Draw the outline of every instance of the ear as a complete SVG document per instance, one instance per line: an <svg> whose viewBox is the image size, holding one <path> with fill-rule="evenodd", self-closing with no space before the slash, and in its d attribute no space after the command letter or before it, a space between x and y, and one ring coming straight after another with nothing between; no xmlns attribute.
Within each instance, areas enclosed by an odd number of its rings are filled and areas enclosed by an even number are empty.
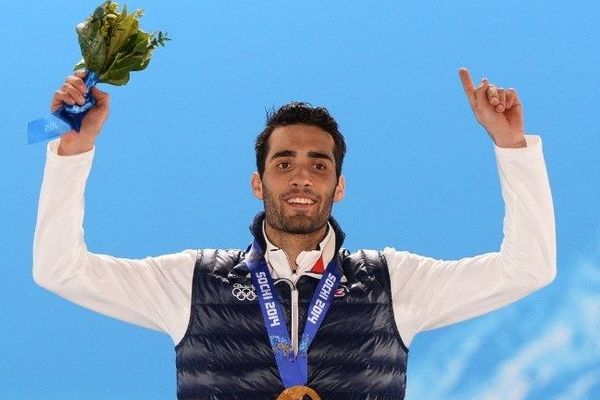
<svg viewBox="0 0 600 400"><path fill-rule="evenodd" d="M263 186L262 181L258 172L254 172L252 175L251 180L251 185L253 193L256 198L260 200L263 200Z"/></svg>
<svg viewBox="0 0 600 400"><path fill-rule="evenodd" d="M345 179L343 175L340 175L339 179L338 177L338 182L335 189L334 198L333 197L334 202L338 202L342 200L345 194Z"/></svg>

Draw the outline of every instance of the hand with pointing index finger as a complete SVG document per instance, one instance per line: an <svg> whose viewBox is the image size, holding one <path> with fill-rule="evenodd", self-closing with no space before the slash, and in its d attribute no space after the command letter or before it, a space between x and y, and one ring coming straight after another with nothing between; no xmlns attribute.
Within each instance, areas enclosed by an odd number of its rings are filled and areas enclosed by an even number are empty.
<svg viewBox="0 0 600 400"><path fill-rule="evenodd" d="M520 147L526 147L526 143L524 135L524 127L522 106L516 91L511 88L507 89L501 88L489 83L487 79L483 78L480 84L475 87L467 69L463 67L459 71L459 75L466 95L473 112L479 123L485 128L495 144L499 147L515 148Z"/></svg>

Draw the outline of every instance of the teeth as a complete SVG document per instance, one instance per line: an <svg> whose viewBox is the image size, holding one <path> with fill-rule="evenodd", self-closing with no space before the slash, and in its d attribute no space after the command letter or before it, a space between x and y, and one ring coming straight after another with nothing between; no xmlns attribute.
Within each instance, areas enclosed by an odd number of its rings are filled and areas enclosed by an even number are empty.
<svg viewBox="0 0 600 400"><path fill-rule="evenodd" d="M293 199L289 199L287 202L291 204L304 204L309 205L314 204L314 201L310 199L306 198L291 198Z"/></svg>

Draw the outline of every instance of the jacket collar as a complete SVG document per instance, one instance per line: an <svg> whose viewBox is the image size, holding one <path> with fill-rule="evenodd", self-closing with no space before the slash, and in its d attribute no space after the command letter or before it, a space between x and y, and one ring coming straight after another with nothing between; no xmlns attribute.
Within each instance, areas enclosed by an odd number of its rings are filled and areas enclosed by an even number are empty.
<svg viewBox="0 0 600 400"><path fill-rule="evenodd" d="M260 246L263 253L267 247L265 238L263 234L263 222L265 218L265 212L263 211L256 215L252 223L249 228L253 236L258 242ZM335 219L330 215L329 222L335 234L335 248L334 257L338 254L343 244L345 238L345 234Z"/></svg>
<svg viewBox="0 0 600 400"><path fill-rule="evenodd" d="M263 233L263 224L265 217L265 213L264 211L257 214L254 219L249 228L253 236L257 241L263 253L267 247L265 237ZM330 215L329 222L335 234L335 248L334 257L339 257L339 253L345 238L345 234L335 219ZM243 261L236 265L229 274L229 278L242 277L248 277L249 271L247 263ZM347 281L341 264L338 265L342 281L343 282ZM251 245L246 249L246 255L250 249Z"/></svg>

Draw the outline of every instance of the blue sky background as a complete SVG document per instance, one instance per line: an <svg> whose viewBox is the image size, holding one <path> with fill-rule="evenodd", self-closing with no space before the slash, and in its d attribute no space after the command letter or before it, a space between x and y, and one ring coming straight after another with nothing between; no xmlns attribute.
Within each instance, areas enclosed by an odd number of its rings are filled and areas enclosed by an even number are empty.
<svg viewBox="0 0 600 400"><path fill-rule="evenodd" d="M503 207L491 140L473 118L456 72L467 65L476 80L486 75L493 83L516 87L524 104L526 131L541 134L556 210L559 276L554 285L511 307L470 322L418 335L410 351L408 399L585 399L600 398L600 209L599 116L600 8L594 0L561 5L542 1L435 2L431 1L171 2L149 0L128 2L129 9L144 7L143 29L166 29L174 40L157 52L145 73L134 73L127 87L102 87L112 93L111 115L97 143L97 152L86 193L85 239L90 251L132 258L169 253L195 247L244 247L249 241L247 225L262 205L250 193L249 178L254 168L253 140L264 122L265 109L296 99L327 106L338 120L350 146L345 166L347 196L333 211L349 236L345 245L352 249L390 246L447 260L496 250L501 242ZM84 310L36 286L31 277L32 240L45 156L45 144L26 145L26 123L47 112L51 96L80 57L74 26L94 11L96 1L3 3L0 75L5 89L0 92L2 145L0 161L0 252L3 262L0 283L0 398L15 399L166 399L175 397L174 351L169 337L124 323Z"/></svg>

